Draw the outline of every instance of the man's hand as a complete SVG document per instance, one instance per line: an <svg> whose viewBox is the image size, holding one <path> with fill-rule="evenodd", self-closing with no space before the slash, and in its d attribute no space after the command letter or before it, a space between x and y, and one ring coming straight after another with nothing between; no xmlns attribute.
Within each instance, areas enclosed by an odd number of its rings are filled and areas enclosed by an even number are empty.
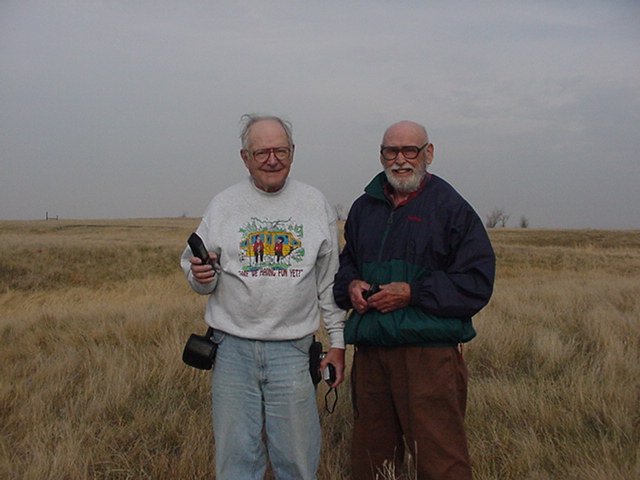
<svg viewBox="0 0 640 480"><path fill-rule="evenodd" d="M322 360L320 364L320 370L326 368L329 363L333 365L335 369L336 375L336 381L330 387L336 387L344 381L345 365L345 349L337 348L330 348L326 355Z"/></svg>
<svg viewBox="0 0 640 480"><path fill-rule="evenodd" d="M363 293L369 290L370 284L362 280L353 280L349 285L348 290L349 296L354 309L361 314L365 313L368 309L369 305L363 296Z"/></svg>
<svg viewBox="0 0 640 480"><path fill-rule="evenodd" d="M380 286L380 291L377 293L369 297L367 304L368 307L374 308L383 313L387 313L410 305L411 295L410 285L405 282L393 282L388 284ZM359 314L364 312L358 310Z"/></svg>
<svg viewBox="0 0 640 480"><path fill-rule="evenodd" d="M214 253L209 253L209 257L211 260L211 265L207 264L203 265L200 259L196 257L190 257L189 261L191 264L191 271L193 276L195 280L202 284L207 284L213 282L215 277L216 272L212 265L216 263L217 259L217 255Z"/></svg>

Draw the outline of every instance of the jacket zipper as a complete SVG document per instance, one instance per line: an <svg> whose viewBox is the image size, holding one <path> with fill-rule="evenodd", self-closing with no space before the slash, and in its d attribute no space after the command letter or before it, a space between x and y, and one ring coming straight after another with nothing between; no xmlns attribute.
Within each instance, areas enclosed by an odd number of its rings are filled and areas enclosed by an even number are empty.
<svg viewBox="0 0 640 480"><path fill-rule="evenodd" d="M394 214L394 210L391 210L386 222L385 229L381 240L380 247L378 255L377 262L380 263L382 259L383 253L387 238L392 226L393 222Z"/></svg>

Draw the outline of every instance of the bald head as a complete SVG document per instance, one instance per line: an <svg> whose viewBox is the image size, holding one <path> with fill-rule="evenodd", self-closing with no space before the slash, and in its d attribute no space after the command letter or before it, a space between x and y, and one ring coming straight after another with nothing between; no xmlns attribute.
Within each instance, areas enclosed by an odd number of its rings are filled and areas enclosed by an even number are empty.
<svg viewBox="0 0 640 480"><path fill-rule="evenodd" d="M388 145L388 137L396 137L399 135L403 137L411 136L415 140L404 145L422 145L429 142L428 138L428 134L424 126L421 125L414 122L405 120L396 123L387 128L383 136L382 144Z"/></svg>

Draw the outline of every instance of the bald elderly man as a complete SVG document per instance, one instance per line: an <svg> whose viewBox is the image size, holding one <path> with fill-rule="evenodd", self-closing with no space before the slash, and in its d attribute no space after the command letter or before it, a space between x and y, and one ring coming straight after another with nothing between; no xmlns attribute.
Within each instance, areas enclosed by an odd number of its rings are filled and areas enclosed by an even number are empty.
<svg viewBox="0 0 640 480"><path fill-rule="evenodd" d="M383 169L367 186L364 193L352 205L345 227L345 247L340 256L340 266L334 285L334 296L339 307L353 312L345 324L345 342L356 346L352 371L354 418L352 456L353 479L374 480L386 461L399 467L403 460L405 441L415 461L418 480L471 480L472 475L464 424L468 374L459 346L476 336L471 317L486 305L492 293L495 271L494 252L481 220L474 210L450 184L428 171L434 157L434 148L424 127L414 122L404 121L390 126L383 135L379 159Z"/></svg>

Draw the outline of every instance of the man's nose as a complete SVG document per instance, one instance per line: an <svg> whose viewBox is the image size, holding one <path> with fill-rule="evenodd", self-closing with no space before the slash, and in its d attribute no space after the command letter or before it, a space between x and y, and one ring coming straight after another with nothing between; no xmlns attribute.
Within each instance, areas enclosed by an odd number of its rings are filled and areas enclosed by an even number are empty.
<svg viewBox="0 0 640 480"><path fill-rule="evenodd" d="M402 165L408 162L407 158L404 155L402 151L399 151L397 155L395 159L394 158L394 163L399 164L397 165Z"/></svg>
<svg viewBox="0 0 640 480"><path fill-rule="evenodd" d="M270 149L268 155L267 160L266 158L265 163L271 165L279 163L279 161L276 156L274 150L275 149Z"/></svg>

